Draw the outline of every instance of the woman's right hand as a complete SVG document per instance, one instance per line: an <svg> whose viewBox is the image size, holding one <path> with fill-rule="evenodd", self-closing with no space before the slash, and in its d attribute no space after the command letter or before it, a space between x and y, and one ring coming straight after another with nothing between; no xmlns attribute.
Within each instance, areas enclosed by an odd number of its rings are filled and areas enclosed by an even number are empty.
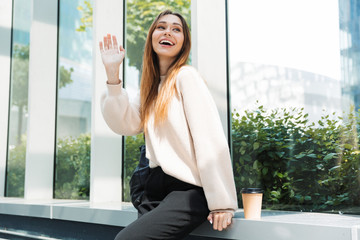
<svg viewBox="0 0 360 240"><path fill-rule="evenodd" d="M125 50L120 44L119 48L118 45L117 40L115 36L111 36L111 34L107 34L104 38L103 42L100 41L99 44L102 60L103 64L104 64L108 80L108 84L118 84L120 83L119 76L119 71L120 65L122 62L125 56Z"/></svg>

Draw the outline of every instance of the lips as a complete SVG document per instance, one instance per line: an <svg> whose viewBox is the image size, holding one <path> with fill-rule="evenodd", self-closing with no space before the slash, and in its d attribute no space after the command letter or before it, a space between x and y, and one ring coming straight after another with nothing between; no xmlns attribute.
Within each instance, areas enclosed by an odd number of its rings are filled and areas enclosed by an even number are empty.
<svg viewBox="0 0 360 240"><path fill-rule="evenodd" d="M169 46L174 46L175 44L175 43L167 39L162 39L159 43L159 44Z"/></svg>

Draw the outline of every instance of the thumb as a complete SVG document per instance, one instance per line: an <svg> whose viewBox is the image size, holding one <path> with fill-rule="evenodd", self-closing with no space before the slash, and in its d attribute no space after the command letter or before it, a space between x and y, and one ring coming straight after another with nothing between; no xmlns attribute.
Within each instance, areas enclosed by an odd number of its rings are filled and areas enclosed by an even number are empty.
<svg viewBox="0 0 360 240"><path fill-rule="evenodd" d="M207 219L212 225L213 221L213 215L214 214L210 213L207 218Z"/></svg>

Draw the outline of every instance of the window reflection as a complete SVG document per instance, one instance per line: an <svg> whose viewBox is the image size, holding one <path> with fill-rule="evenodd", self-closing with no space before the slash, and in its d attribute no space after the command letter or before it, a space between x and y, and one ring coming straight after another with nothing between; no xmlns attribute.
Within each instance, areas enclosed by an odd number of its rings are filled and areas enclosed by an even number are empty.
<svg viewBox="0 0 360 240"><path fill-rule="evenodd" d="M92 74L92 11L93 1L75 0L60 0L59 46L58 85L57 112L57 125L56 129L57 137L56 162L55 173L55 188L54 197L64 199L89 199L90 149L90 144L91 138L90 134L91 122L91 102L92 88L91 84Z"/></svg>
<svg viewBox="0 0 360 240"><path fill-rule="evenodd" d="M270 209L283 209L301 211L336 212L359 214L360 198L359 192L360 182L359 174L360 158L358 147L358 119L355 113L359 107L356 101L355 91L347 91L350 82L357 77L350 65L359 52L345 46L349 36L356 33L346 26L354 25L358 18L346 11L359 6L343 7L351 5L352 1L339 1L344 17L341 17L339 30L339 5L337 1L318 1L314 2L304 1L263 0L243 1L229 0L228 10L229 14L229 43L232 110L232 143L234 170L238 191L244 187L262 187L265 191L263 206ZM339 31L343 37L341 44L345 49L340 51ZM239 206L243 205L239 194ZM343 58L340 66L340 53ZM350 21L342 22L342 18Z"/></svg>
<svg viewBox="0 0 360 240"><path fill-rule="evenodd" d="M8 145L7 168L6 191L6 196L11 197L24 197L24 191L25 165L26 145L26 136L28 105L28 85L29 63L29 39L30 25L32 17L32 13L30 10L32 5L32 1L24 0L13 0L13 17L12 50L11 81L10 107Z"/></svg>

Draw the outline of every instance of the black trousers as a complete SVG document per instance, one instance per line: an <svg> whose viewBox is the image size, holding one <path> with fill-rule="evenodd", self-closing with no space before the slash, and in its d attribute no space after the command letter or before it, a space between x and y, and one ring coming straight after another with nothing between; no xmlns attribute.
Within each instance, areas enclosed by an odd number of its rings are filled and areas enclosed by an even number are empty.
<svg viewBox="0 0 360 240"><path fill-rule="evenodd" d="M187 236L197 227L206 220L209 211L204 193L202 188L181 181L164 173L160 167L152 169L146 183L144 195L138 210L139 218L121 231L114 240L140 240L157 239L161 240L176 239L183 239Z"/></svg>

